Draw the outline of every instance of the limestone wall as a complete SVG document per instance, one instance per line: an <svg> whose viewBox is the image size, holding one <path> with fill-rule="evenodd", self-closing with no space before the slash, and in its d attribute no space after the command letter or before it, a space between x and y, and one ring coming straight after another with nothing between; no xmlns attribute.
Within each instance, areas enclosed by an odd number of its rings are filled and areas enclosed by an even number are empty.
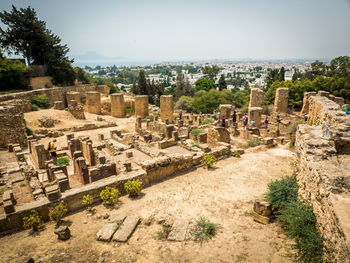
<svg viewBox="0 0 350 263"><path fill-rule="evenodd" d="M173 115L174 109L173 100L173 96L171 95L162 95L160 98L160 118L164 123L167 118L170 123L174 122L173 121Z"/></svg>
<svg viewBox="0 0 350 263"><path fill-rule="evenodd" d="M228 104L220 104L219 107L220 114L221 118L224 117L225 117L227 121L228 119L232 117L231 116L232 105Z"/></svg>
<svg viewBox="0 0 350 263"><path fill-rule="evenodd" d="M147 115L148 117L148 96L146 95L138 95L136 96L135 97L135 116L140 116L143 120Z"/></svg>
<svg viewBox="0 0 350 263"><path fill-rule="evenodd" d="M34 87L32 88L35 89L43 89L52 87L52 77L46 76L42 76L40 77L34 77L30 78L30 86Z"/></svg>
<svg viewBox="0 0 350 263"><path fill-rule="evenodd" d="M334 140L321 139L323 129L319 126L299 125L296 137L296 144L299 170L297 174L297 178L300 195L311 202L317 221L317 227L321 234L326 239L325 244L326 248L325 253L326 262L337 262L341 263L350 262L350 174L348 170L350 159L347 155L342 156L337 153Z"/></svg>

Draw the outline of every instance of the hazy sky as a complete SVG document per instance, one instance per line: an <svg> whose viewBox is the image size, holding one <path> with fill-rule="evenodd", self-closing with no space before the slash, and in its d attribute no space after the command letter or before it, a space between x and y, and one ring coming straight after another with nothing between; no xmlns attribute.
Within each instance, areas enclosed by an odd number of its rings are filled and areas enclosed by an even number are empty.
<svg viewBox="0 0 350 263"><path fill-rule="evenodd" d="M47 27L62 38L62 42L70 46L70 55L80 55L93 50L107 57L124 57L137 60L170 60L256 58L262 59L295 58L331 58L341 55L350 55L350 0L223 0L138 0L92 0L34 0L30 1L20 0L9 1L0 0L0 10L10 10L12 4L18 7L33 6L36 10L39 18L47 22Z"/></svg>

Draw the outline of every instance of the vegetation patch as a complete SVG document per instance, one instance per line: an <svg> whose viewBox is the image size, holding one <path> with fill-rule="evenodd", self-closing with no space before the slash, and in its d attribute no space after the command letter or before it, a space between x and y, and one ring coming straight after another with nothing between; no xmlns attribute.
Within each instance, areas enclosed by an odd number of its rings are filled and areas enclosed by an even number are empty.
<svg viewBox="0 0 350 263"><path fill-rule="evenodd" d="M50 106L50 102L48 98L45 94L41 94L43 95L35 95L32 100L32 105L34 104L41 108L48 108Z"/></svg>
<svg viewBox="0 0 350 263"><path fill-rule="evenodd" d="M134 197L138 195L142 190L143 186L142 182L138 180L131 180L133 181L128 180L124 185L124 188L126 192L130 197Z"/></svg>
<svg viewBox="0 0 350 263"><path fill-rule="evenodd" d="M165 224L161 227L163 228L157 232L157 239L159 240L163 240L167 239L168 236L172 229L171 225Z"/></svg>
<svg viewBox="0 0 350 263"><path fill-rule="evenodd" d="M204 155L201 161L201 163L207 167L208 168L212 167L217 161L217 160L213 154L209 153L209 154Z"/></svg>
<svg viewBox="0 0 350 263"><path fill-rule="evenodd" d="M247 145L249 147L255 147L260 145L262 143L258 140L248 140Z"/></svg>
<svg viewBox="0 0 350 263"><path fill-rule="evenodd" d="M203 216L202 216L197 219L196 218L195 231L195 240L200 242L201 244L205 241L208 241L216 235L218 230L220 226L217 224L210 222L211 221L207 218Z"/></svg>
<svg viewBox="0 0 350 263"><path fill-rule="evenodd" d="M49 211L49 217L51 221L56 221L57 223L61 222L62 218L67 214L68 210L66 205L62 202L61 203L57 205L53 208L50 208Z"/></svg>
<svg viewBox="0 0 350 263"><path fill-rule="evenodd" d="M205 131L200 129L192 129L190 132L192 135L197 136L197 135L205 133Z"/></svg>
<svg viewBox="0 0 350 263"><path fill-rule="evenodd" d="M153 121L154 120L154 116L150 115L148 116L146 116L145 119L148 120Z"/></svg>
<svg viewBox="0 0 350 263"><path fill-rule="evenodd" d="M57 163L58 165L62 165L69 164L70 160L69 157L65 156L63 157L61 157L57 158Z"/></svg>
<svg viewBox="0 0 350 263"><path fill-rule="evenodd" d="M134 108L132 107L125 107L124 111L125 109L125 114L128 115L132 115L134 112Z"/></svg>
<svg viewBox="0 0 350 263"><path fill-rule="evenodd" d="M232 156L238 158L240 158L241 157L240 153L236 150L235 150L232 152Z"/></svg>
<svg viewBox="0 0 350 263"><path fill-rule="evenodd" d="M38 231L39 226L43 225L44 223L41 217L37 211L33 209L32 209L30 214L27 216L23 217L23 226L25 229L30 228L31 228L35 231Z"/></svg>
<svg viewBox="0 0 350 263"><path fill-rule="evenodd" d="M39 109L38 105L37 105L33 103L32 106L32 111L38 111Z"/></svg>
<svg viewBox="0 0 350 263"><path fill-rule="evenodd" d="M105 205L110 205L110 206L114 205L118 201L120 194L119 190L115 188L110 187L106 187L105 189L100 192L100 197Z"/></svg>
<svg viewBox="0 0 350 263"><path fill-rule="evenodd" d="M88 212L92 211L92 207L93 199L91 195L88 194L83 196L82 204L86 206L88 211L90 211Z"/></svg>
<svg viewBox="0 0 350 263"><path fill-rule="evenodd" d="M207 119L203 121L202 120L201 125L205 125L210 123L214 123L214 119Z"/></svg>

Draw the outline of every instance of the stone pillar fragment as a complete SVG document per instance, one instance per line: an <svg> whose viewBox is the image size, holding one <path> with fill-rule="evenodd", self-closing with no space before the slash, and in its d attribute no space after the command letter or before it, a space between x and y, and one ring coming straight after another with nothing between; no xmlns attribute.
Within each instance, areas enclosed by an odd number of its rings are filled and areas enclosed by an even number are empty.
<svg viewBox="0 0 350 263"><path fill-rule="evenodd" d="M219 105L220 117L223 118L225 116L226 119L230 118L232 106L229 104L221 104Z"/></svg>
<svg viewBox="0 0 350 263"><path fill-rule="evenodd" d="M249 107L248 117L249 121L250 121L254 120L255 124L256 127L260 127L261 122L262 108L260 107L251 107L250 109Z"/></svg>
<svg viewBox="0 0 350 263"><path fill-rule="evenodd" d="M274 110L275 112L280 113L287 113L288 105L289 89L287 88L277 88L275 97Z"/></svg>
<svg viewBox="0 0 350 263"><path fill-rule="evenodd" d="M148 96L146 95L138 95L136 96L135 97L135 116L140 116L143 120L147 115L148 117Z"/></svg>
<svg viewBox="0 0 350 263"><path fill-rule="evenodd" d="M88 92L87 91L86 96L87 112L94 114L100 114L101 112L101 94L98 92Z"/></svg>
<svg viewBox="0 0 350 263"><path fill-rule="evenodd" d="M174 109L173 100L173 96L171 95L162 95L160 98L160 116L162 121L165 122L165 119L169 119L168 120L171 124L173 121L173 113Z"/></svg>
<svg viewBox="0 0 350 263"><path fill-rule="evenodd" d="M262 107L263 105L263 91L259 88L252 88L250 93L250 97L249 108L254 107Z"/></svg>
<svg viewBox="0 0 350 263"><path fill-rule="evenodd" d="M121 118L125 116L125 112L124 95L122 94L112 94L110 95L111 107L111 114L114 118L115 117Z"/></svg>

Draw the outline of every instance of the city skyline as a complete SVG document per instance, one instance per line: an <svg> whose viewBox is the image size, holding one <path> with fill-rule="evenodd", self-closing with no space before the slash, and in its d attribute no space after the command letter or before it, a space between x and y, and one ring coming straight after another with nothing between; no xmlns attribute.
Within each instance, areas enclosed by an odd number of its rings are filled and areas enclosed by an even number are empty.
<svg viewBox="0 0 350 263"><path fill-rule="evenodd" d="M261 1L254 0L244 1L192 1L188 3L182 0L177 2L163 1L104 1L100 3L89 1L79 1L69 2L65 0L59 2L15 0L0 2L0 9L10 11L12 4L19 8L30 6L36 10L39 18L45 21L48 28L58 35L70 49L69 57L78 58L88 54L99 54L107 59L112 58L122 61L185 61L196 60L229 59L330 59L338 56L350 54L350 35L348 31L350 4L349 0L294 1L290 3L275 0Z"/></svg>

